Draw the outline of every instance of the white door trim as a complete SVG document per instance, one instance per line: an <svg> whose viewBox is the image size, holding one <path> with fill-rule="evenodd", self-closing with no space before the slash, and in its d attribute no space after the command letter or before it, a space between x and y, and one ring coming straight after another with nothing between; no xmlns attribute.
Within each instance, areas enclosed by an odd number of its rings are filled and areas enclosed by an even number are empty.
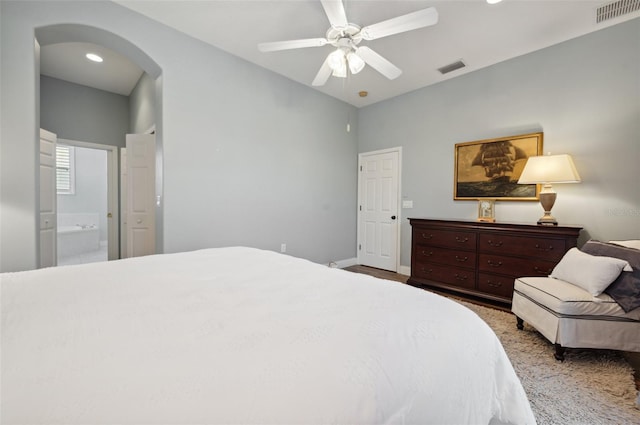
<svg viewBox="0 0 640 425"><path fill-rule="evenodd" d="M108 222L108 261L115 260L120 258L119 249L119 228L120 222L119 218L118 181L119 168L118 167L118 147L114 146L88 142L66 139L58 139L58 143L67 145L92 149L105 150L107 154L107 209L111 216Z"/></svg>
<svg viewBox="0 0 640 425"><path fill-rule="evenodd" d="M395 222L397 238L396 247L396 271L399 272L401 268L400 263L401 253L400 249L401 247L402 209L401 205L402 191L402 146L361 153L358 154L358 160L357 213L357 239L356 244L357 260L358 264L361 264L361 251L358 245L360 244L362 233L359 206L362 205L362 196L361 181L362 175L359 171L362 164L362 160L364 156L375 155L397 152L398 154L397 180L398 184L397 197L398 206L397 219Z"/></svg>

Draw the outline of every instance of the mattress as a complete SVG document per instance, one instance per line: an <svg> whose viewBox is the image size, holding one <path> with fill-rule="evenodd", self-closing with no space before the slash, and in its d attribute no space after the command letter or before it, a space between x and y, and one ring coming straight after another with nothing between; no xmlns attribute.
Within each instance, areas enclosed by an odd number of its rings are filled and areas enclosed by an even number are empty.
<svg viewBox="0 0 640 425"><path fill-rule="evenodd" d="M0 275L2 317L1 422L9 424L36 423L54 424L376 424L535 424L527 397L496 335L475 313L449 299L398 283L335 269L273 252L241 247L234 247L141 257L110 262L60 267Z"/></svg>

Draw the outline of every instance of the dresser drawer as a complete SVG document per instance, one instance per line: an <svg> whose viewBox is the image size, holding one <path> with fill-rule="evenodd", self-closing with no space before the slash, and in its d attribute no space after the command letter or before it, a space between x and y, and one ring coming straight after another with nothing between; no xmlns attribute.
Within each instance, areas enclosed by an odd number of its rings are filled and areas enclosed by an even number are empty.
<svg viewBox="0 0 640 425"><path fill-rule="evenodd" d="M448 284L459 287L473 289L475 286L475 273L473 270L459 269L447 266L426 262L420 262L416 264L416 270L412 270L412 275L418 277Z"/></svg>
<svg viewBox="0 0 640 425"><path fill-rule="evenodd" d="M556 265L556 262L533 258L524 258L512 257L488 254L479 254L479 272L494 273L513 277L532 276L548 276Z"/></svg>
<svg viewBox="0 0 640 425"><path fill-rule="evenodd" d="M445 230L425 228L415 228L412 236L416 244L423 245L430 245L449 248L475 250L476 248L477 234L473 232L469 232L449 230Z"/></svg>
<svg viewBox="0 0 640 425"><path fill-rule="evenodd" d="M514 278L510 277L496 275L485 273L480 273L478 281L478 289L484 293L495 295L511 300L513 294L514 282Z"/></svg>
<svg viewBox="0 0 640 425"><path fill-rule="evenodd" d="M565 253L565 241L562 239L554 239L538 237L514 236L504 235L496 233L492 234L479 234L479 252L484 253L489 253L519 255L529 257L542 258L553 261L559 261Z"/></svg>
<svg viewBox="0 0 640 425"><path fill-rule="evenodd" d="M474 268L476 261L476 253L468 251L444 249L426 245L417 245L415 251L416 258L418 262L431 262L458 267L469 268Z"/></svg>

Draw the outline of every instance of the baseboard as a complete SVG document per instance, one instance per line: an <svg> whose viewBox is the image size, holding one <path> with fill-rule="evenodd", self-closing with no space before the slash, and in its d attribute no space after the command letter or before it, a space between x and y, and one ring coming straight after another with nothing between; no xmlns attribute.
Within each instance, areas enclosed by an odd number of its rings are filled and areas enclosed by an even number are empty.
<svg viewBox="0 0 640 425"><path fill-rule="evenodd" d="M357 258L351 258L349 259L341 260L330 262L332 263L327 264L329 267L344 268L356 265L358 264ZM411 275L410 270L411 270L410 266L404 266L400 265L397 273L402 275L409 276Z"/></svg>
<svg viewBox="0 0 640 425"><path fill-rule="evenodd" d="M344 268L352 266L357 264L357 258L353 258L347 259L334 261L327 265L330 267L340 268Z"/></svg>

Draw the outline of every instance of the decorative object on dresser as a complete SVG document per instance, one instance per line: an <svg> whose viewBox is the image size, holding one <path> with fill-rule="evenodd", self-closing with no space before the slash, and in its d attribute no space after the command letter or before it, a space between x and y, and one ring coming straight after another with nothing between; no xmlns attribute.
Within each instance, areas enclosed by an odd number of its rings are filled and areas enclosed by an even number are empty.
<svg viewBox="0 0 640 425"><path fill-rule="evenodd" d="M455 144L454 179L454 200L472 200L489 199L523 201L537 201L539 187L535 184L524 186L518 185L518 180L528 158L542 154L543 132Z"/></svg>
<svg viewBox="0 0 640 425"><path fill-rule="evenodd" d="M478 201L478 221L483 222L495 222L495 200L484 199Z"/></svg>
<svg viewBox="0 0 640 425"><path fill-rule="evenodd" d="M557 221L551 214L551 210L556 200L557 194L552 187L551 183L579 183L581 179L571 157L565 153L561 155L551 155L530 157L527 162L518 182L518 184L543 184L543 188L539 195L541 204L544 210L544 216L539 219L537 224L542 225L558 225Z"/></svg>
<svg viewBox="0 0 640 425"><path fill-rule="evenodd" d="M505 307L511 304L515 278L523 276L548 276L567 251L576 246L581 227L555 226L551 227L522 224L409 218L412 230L411 275L407 283L415 286L442 289L463 296L475 297Z"/></svg>

